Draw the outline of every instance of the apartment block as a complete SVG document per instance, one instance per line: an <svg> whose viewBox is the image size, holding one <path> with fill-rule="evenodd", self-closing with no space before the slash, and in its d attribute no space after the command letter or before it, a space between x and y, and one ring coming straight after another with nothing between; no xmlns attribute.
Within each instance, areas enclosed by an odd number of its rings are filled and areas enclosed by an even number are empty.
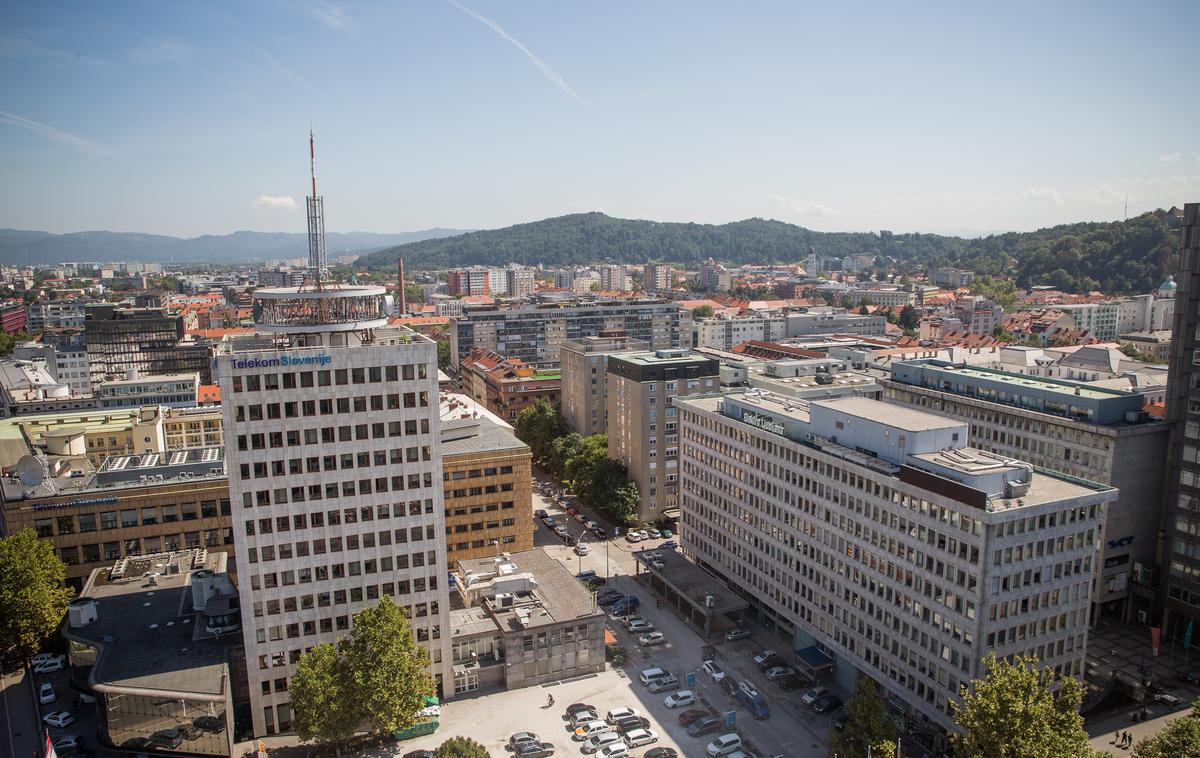
<svg viewBox="0 0 1200 758"><path fill-rule="evenodd" d="M937 360L918 360L893 363L890 379L882 381L886 400L969 423L971 446L1068 475L1116 487L1120 497L1107 508L1097 549L1097 584L1092 593L1091 622L1106 617L1121 621L1148 620L1153 613L1156 593L1152 579L1158 563L1158 536L1162 491L1161 462L1166 455L1169 426L1143 412L1145 397L1141 393L1095 387L1081 382L1036 377Z"/></svg>
<svg viewBox="0 0 1200 758"><path fill-rule="evenodd" d="M1061 675L1082 677L1095 550L1105 508L1118 494L1112 488L1038 470L1028 464L969 447L967 423L859 397L809 403L759 392L678 399L682 460L681 543L686 554L739 592L782 643L802 652L798 663L807 675L831 676L850 690L860 674L879 682L885 699L904 716L910 736L931 753L943 749L953 725L950 707L962 687L983 674L981 660L990 650L1002 657L1030 653Z"/></svg>
<svg viewBox="0 0 1200 758"><path fill-rule="evenodd" d="M677 400L689 395L718 392L720 388L719 361L691 353L687 349L632 352L609 355L606 383L609 457L625 464L631 480L637 484L640 497L637 518L639 522L657 522L667 511L679 508L679 437Z"/></svg>
<svg viewBox="0 0 1200 758"><path fill-rule="evenodd" d="M671 288L671 269L669 265L657 263L648 263L643 266L643 289L647 292L655 292L665 290Z"/></svg>
<svg viewBox="0 0 1200 758"><path fill-rule="evenodd" d="M752 340L767 341L775 341L786 337L788 318L783 315L752 314L739 316L721 315L693 320L693 332L691 346L727 350L740 343Z"/></svg>
<svg viewBox="0 0 1200 758"><path fill-rule="evenodd" d="M691 334L691 312L683 309L676 303L653 299L632 298L582 303L556 303L511 307L467 306L451 327L451 357L455 366L475 348L491 350L531 365L557 367L560 361L560 348L564 341L599 335L603 331L622 330L632 338L644 341L654 350L686 346Z"/></svg>
<svg viewBox="0 0 1200 758"><path fill-rule="evenodd" d="M562 372L562 385L561 406L563 415L571 430L585 436L607 432L607 372L608 360L611 355L632 351L645 351L649 346L646 342L629 338L621 329L578 340L564 341L560 348L560 360Z"/></svg>

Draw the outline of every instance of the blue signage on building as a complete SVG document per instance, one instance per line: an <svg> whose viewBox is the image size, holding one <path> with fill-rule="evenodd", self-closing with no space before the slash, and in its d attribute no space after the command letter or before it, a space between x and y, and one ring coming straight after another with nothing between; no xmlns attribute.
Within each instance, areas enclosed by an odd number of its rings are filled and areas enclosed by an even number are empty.
<svg viewBox="0 0 1200 758"><path fill-rule="evenodd" d="M295 366L325 366L332 362L332 356L322 353L307 355L282 355L277 358L266 358L232 359L231 364L234 369L268 368Z"/></svg>

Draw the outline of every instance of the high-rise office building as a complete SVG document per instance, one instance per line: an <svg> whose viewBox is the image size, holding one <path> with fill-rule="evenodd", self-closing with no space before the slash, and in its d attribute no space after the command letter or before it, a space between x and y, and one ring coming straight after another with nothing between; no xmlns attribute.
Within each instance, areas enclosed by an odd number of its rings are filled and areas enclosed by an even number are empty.
<svg viewBox="0 0 1200 758"><path fill-rule="evenodd" d="M202 383L211 384L211 349L208 345L186 341L182 317L163 308L117 308L113 303L89 304L86 308L84 335L92 384L98 384L108 378L126 376L129 369L136 369L144 375L179 373L195 371L200 373Z"/></svg>
<svg viewBox="0 0 1200 758"><path fill-rule="evenodd" d="M1097 585L1093 592L1092 622L1098 622L1102 616L1121 621L1151 618L1157 594L1147 579L1157 561L1159 518L1162 494L1162 461L1166 453L1169 426L1143 411L1146 396L1137 392L1091 386L1083 382L1037 377L931 359L894 362L890 379L882 381L886 400L970 423L970 445L1072 476L1111 485L1119 490L1119 499L1105 510L1104 538L1098 542Z"/></svg>
<svg viewBox="0 0 1200 758"><path fill-rule="evenodd" d="M623 265L605 265L599 267L600 285L600 289L608 291L624 291L629 289L629 282Z"/></svg>
<svg viewBox="0 0 1200 758"><path fill-rule="evenodd" d="M654 350L688 346L691 334L691 310L682 309L678 303L649 298L630 298L586 303L558 303L513 307L467 306L451 325L451 358L455 366L475 348L491 350L510 358L517 358L527 364L551 367L559 366L561 345L566 340L577 340L609 330L624 330L631 338L644 341Z"/></svg>
<svg viewBox="0 0 1200 758"><path fill-rule="evenodd" d="M1062 676L1083 676L1093 561L1103 510L1118 494L1112 488L1034 469L1030 464L967 447L967 423L860 397L809 402L752 391L743 394L678 399L682 465L681 545L698 563L729 582L780 641L798 651L797 662L805 676L827 675L852 692L857 676L867 675L878 683L881 695L905 718L909 736L931 753L942 750L953 725L951 706L962 686L983 675L981 660L991 650L1001 657L1030 653Z"/></svg>
<svg viewBox="0 0 1200 758"><path fill-rule="evenodd" d="M643 268L643 289L647 292L655 292L671 288L671 269L669 265L658 263L646 263Z"/></svg>
<svg viewBox="0 0 1200 758"><path fill-rule="evenodd" d="M1200 324L1200 203L1188 203L1184 209L1180 274L1176 279L1173 339L1169 368L1169 381L1166 407L1167 419L1173 423L1168 452L1168 469L1164 522L1163 565L1164 615L1160 621L1163 629L1171 636L1183 634L1193 620L1200 618L1200 376L1197 329Z"/></svg>
<svg viewBox="0 0 1200 758"><path fill-rule="evenodd" d="M607 373L608 359L611 355L631 351L645 351L649 346L645 342L631 339L620 329L593 336L563 342L560 349L562 381L561 407L563 416L571 430L585 436L607 432Z"/></svg>
<svg viewBox="0 0 1200 758"><path fill-rule="evenodd" d="M510 267L504 270L507 284L506 296L516 298L527 297L533 294L535 289L535 278L533 269Z"/></svg>
<svg viewBox="0 0 1200 758"><path fill-rule="evenodd" d="M719 392L719 361L692 353L686 349L614 353L608 357L606 386L609 457L624 464L631 480L637 484L640 497L637 521L654 523L663 517L663 512L679 508L679 434L676 401L688 395Z"/></svg>
<svg viewBox="0 0 1200 758"><path fill-rule="evenodd" d="M450 685L447 570L436 343L408 329L388 329L384 287L324 284L323 240L310 240L309 279L303 288L262 289L255 292L256 329L275 335L275 347L221 355L215 360L221 391L247 669L255 735L289 731L292 725L288 683L304 650L348 634L355 614L388 595L407 610L418 643L428 648L438 686ZM310 236L323 234L323 217L309 220ZM310 212L323 213L322 203L309 203Z"/></svg>

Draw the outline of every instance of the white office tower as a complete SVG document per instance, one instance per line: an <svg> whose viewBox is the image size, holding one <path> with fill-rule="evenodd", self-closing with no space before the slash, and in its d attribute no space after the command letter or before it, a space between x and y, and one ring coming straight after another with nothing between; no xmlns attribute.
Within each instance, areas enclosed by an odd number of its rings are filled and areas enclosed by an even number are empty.
<svg viewBox="0 0 1200 758"><path fill-rule="evenodd" d="M852 691L856 676L870 676L906 725L905 751L939 752L953 726L950 706L961 686L984 674L981 661L990 650L1001 656L1031 654L1063 675L1082 677L1093 569L1104 507L1118 496L1114 488L1044 471L1017 460L967 447L968 423L862 398L808 402L754 391L739 395L678 398L682 466L681 539L684 551L743 595L761 621L796 651L801 674L835 680Z"/></svg>
<svg viewBox="0 0 1200 758"><path fill-rule="evenodd" d="M221 391L245 649L255 736L290 731L289 681L304 649L349 634L354 614L388 596L408 610L417 640L428 648L437 682L450 682L448 595L437 388L436 343L407 329L386 328L387 303L382 287L340 286L317 280L310 286L255 291L256 327L276 335L274 348L221 355L214 360Z"/></svg>

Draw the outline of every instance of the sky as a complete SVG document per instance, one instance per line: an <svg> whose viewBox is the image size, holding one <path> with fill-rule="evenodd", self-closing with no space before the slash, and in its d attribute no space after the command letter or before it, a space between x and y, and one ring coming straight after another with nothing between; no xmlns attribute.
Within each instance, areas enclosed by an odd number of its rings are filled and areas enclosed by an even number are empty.
<svg viewBox="0 0 1200 758"><path fill-rule="evenodd" d="M1191 93L1200 2L685 2L681 0L417 0L381 3L320 0L65 2L9 0L0 5L0 227L66 232L101 229L188 236L246 230L304 232L304 196L309 193L308 130L316 132L318 191L324 196L328 231L398 232L438 227L491 228L588 210L631 218L722 223L752 217L773 218L820 230L973 231L1025 230L1074 221L1118 219L1147 210L1200 200L1200 99Z"/></svg>

